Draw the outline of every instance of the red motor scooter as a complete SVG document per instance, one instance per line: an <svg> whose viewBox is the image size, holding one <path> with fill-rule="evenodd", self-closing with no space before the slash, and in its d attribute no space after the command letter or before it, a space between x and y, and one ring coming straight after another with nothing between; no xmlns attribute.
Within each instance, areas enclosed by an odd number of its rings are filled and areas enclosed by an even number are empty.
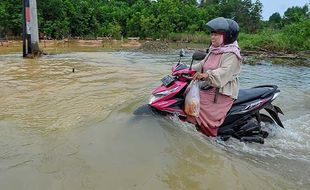
<svg viewBox="0 0 310 190"><path fill-rule="evenodd" d="M245 142L251 142L264 143L264 139L268 136L268 132L262 129L261 122L275 124L283 128L284 127L277 113L283 114L280 108L272 104L273 100L279 95L280 91L276 85L264 85L262 86L258 86L248 89L240 89L238 99L234 101L233 105L229 112L228 112L223 124L219 128L218 135L223 141L233 137ZM170 114L176 114L182 121L186 121L186 115L184 111L184 104L185 98L184 93L192 78L192 76L197 72L191 69L194 60L201 60L206 56L207 52L197 51L193 54L191 63L189 68L186 64L181 63L181 59L184 55L184 50L181 50L180 54L180 58L177 64L173 66L171 75L164 76L161 80L162 84L156 88L152 93L149 104L142 106L135 110L134 115L144 115L149 113ZM264 109L270 114L268 115L260 112Z"/></svg>

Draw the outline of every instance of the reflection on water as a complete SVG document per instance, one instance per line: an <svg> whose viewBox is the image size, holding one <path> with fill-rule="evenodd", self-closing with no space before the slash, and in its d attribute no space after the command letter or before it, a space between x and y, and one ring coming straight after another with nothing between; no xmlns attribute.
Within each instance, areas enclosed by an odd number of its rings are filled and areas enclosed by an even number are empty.
<svg viewBox="0 0 310 190"><path fill-rule="evenodd" d="M233 140L222 142L200 135L192 125L180 121L175 117L150 117L136 118L131 114L138 106L147 103L151 91L158 84L161 77L169 73L172 64L178 60L177 55L165 55L122 52L105 53L101 52L73 53L49 56L35 60L23 59L18 55L0 55L0 172L0 184L3 189L151 189L310 189L310 182L308 175L310 168L310 133L309 129L310 119L310 69L306 67L272 66L254 66L244 65L241 80L242 88L265 84L277 84L282 91L275 103L286 113L282 117L286 130L271 126L272 134L264 145L246 144Z"/></svg>

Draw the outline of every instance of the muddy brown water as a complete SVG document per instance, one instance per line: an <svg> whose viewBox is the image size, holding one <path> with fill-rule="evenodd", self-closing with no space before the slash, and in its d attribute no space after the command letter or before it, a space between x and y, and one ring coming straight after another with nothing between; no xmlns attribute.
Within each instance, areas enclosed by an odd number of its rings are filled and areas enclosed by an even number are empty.
<svg viewBox="0 0 310 190"><path fill-rule="evenodd" d="M167 54L150 54L135 52L79 52L46 56L39 59L22 59L20 54L0 55L0 189L58 190L101 189L203 189L310 189L310 68L302 67L260 65L254 66L244 65L241 80L241 87L245 88L265 84L277 84L282 92L275 102L286 114L281 117L286 129L281 129L275 126L269 126L272 133L264 145L246 144L233 140L222 142L214 138L207 138L197 132L192 125L179 121L176 116L166 117L135 117L132 112L141 105L147 103L152 89L157 86L164 75L169 74L172 65L178 60L177 53ZM189 61L188 57L183 61Z"/></svg>

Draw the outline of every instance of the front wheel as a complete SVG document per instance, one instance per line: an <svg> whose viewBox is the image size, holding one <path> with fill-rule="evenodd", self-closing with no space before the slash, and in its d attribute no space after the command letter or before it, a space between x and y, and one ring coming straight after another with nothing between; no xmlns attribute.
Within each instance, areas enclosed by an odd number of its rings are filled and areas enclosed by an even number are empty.
<svg viewBox="0 0 310 190"><path fill-rule="evenodd" d="M163 115L167 115L167 113L156 109L149 105L150 104L146 104L144 105L143 105L137 108L133 113L134 115L139 116L148 116Z"/></svg>
<svg viewBox="0 0 310 190"><path fill-rule="evenodd" d="M149 116L154 114L154 109L153 111L152 107L147 104L143 105L137 108L133 113L134 115L139 116Z"/></svg>

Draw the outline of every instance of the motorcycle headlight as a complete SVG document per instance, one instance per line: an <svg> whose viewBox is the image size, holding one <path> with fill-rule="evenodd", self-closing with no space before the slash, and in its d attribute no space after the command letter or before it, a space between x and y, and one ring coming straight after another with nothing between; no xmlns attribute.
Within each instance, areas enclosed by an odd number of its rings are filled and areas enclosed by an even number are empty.
<svg viewBox="0 0 310 190"><path fill-rule="evenodd" d="M151 104L160 98L164 96L161 95L157 96L155 95L151 95L150 99L149 104Z"/></svg>
<svg viewBox="0 0 310 190"><path fill-rule="evenodd" d="M160 92L152 95L150 99L149 104L151 104L160 98L161 98L173 92L179 88L177 87L174 88Z"/></svg>
<svg viewBox="0 0 310 190"><path fill-rule="evenodd" d="M164 96L171 93L175 91L178 87L174 87L176 88L169 89L155 94L156 95L160 95Z"/></svg>

